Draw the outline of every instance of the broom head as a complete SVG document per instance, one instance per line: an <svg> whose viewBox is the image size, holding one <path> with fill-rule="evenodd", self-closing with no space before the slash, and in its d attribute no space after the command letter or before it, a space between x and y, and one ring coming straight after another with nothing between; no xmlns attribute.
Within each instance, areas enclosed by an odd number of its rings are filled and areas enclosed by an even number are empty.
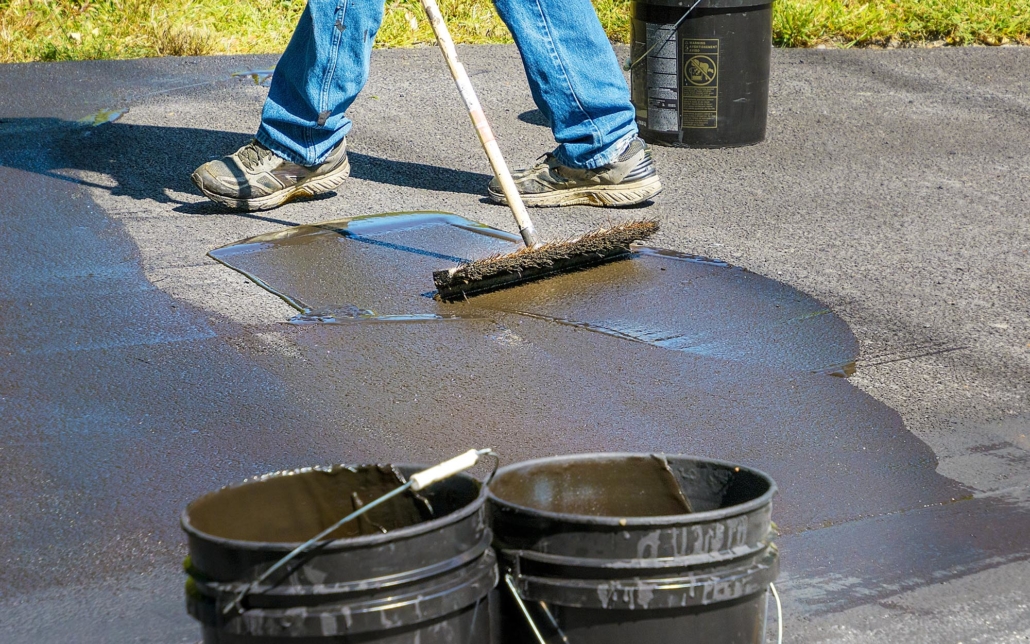
<svg viewBox="0 0 1030 644"><path fill-rule="evenodd" d="M658 223L654 218L624 223L592 232L578 238L554 242L469 262L453 268L433 272L433 277L438 292L436 297L444 301L457 300L561 273L577 270L628 257L631 252L630 244L646 239L658 231Z"/></svg>

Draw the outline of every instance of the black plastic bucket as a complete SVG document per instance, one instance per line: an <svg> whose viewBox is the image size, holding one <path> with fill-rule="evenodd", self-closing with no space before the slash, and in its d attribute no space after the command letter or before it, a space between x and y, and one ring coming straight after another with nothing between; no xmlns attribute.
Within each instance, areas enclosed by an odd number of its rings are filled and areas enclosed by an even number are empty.
<svg viewBox="0 0 1030 644"><path fill-rule="evenodd" d="M488 595L497 582L497 566L485 517L486 490L473 478L462 473L433 485L416 494L409 491L373 509L330 535L335 539L290 563L242 601L243 611L222 612L246 586L294 548L360 506L399 486L408 477L424 467L368 465L309 468L272 474L208 494L192 502L182 514L182 526L188 536L186 608L202 625L204 643L277 643L358 642L400 644L487 644L490 638Z"/></svg>
<svg viewBox="0 0 1030 644"><path fill-rule="evenodd" d="M490 510L503 579L496 636L501 644L536 642L526 611L546 642L577 644L688 644L757 644L764 642L767 592L778 571L778 556L771 534L771 500L776 488L772 480L761 472L725 462L643 454L591 454L535 460L502 468L490 484ZM688 499L693 512L685 513L681 493Z"/></svg>
<svg viewBox="0 0 1030 644"><path fill-rule="evenodd" d="M693 4L694 0L637 0L631 4L631 60L635 65L631 72L631 94L641 135L647 142L680 147L715 148L748 145L764 140L767 120L772 30L772 0L704 0L672 31L676 24Z"/></svg>

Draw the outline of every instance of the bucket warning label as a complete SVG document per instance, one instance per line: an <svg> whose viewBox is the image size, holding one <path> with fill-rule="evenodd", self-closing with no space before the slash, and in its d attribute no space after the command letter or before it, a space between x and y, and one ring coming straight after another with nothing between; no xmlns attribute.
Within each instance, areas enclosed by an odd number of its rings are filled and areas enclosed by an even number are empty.
<svg viewBox="0 0 1030 644"><path fill-rule="evenodd" d="M647 127L656 132L674 132L678 131L677 78L677 53L675 41L675 33L669 25L646 23L646 44L648 53L646 61L647 103Z"/></svg>
<svg viewBox="0 0 1030 644"><path fill-rule="evenodd" d="M686 128L717 128L718 101L719 39L681 39L682 62L681 106L681 127Z"/></svg>

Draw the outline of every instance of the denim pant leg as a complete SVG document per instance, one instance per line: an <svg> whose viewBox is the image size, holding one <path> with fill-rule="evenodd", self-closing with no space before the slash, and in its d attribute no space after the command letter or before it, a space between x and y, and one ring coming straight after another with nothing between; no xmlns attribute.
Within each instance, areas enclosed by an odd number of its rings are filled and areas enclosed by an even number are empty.
<svg viewBox="0 0 1030 644"><path fill-rule="evenodd" d="M549 120L558 147L555 153L562 165L591 169L614 161L629 140L636 135L635 113L621 68L605 33L589 0L494 0L497 11L513 35L523 60L534 101Z"/></svg>
<svg viewBox="0 0 1030 644"><path fill-rule="evenodd" d="M276 67L256 137L259 142L290 161L309 166L318 164L349 132L352 122L344 115L367 80L372 44L383 18L385 0L309 0L292 38Z"/></svg>

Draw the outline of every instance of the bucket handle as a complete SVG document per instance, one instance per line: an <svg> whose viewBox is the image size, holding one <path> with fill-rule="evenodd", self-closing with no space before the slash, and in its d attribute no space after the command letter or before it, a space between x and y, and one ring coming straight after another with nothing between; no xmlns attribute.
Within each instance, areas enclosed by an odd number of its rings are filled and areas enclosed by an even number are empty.
<svg viewBox="0 0 1030 644"><path fill-rule="evenodd" d="M280 559L257 579L244 587L222 611L223 616L234 612L243 613L242 600L284 565L316 544L343 525L379 505L409 490L417 491L469 468L476 464L481 456L492 456L498 458L493 449L472 449L460 455L412 475L406 483L381 496L351 513L302 544Z"/></svg>
<svg viewBox="0 0 1030 644"><path fill-rule="evenodd" d="M545 640L523 600L510 573L506 573L504 578L507 587L539 644L548 644ZM781 600L774 584L770 582L769 589L776 603L777 623L777 644L783 644L783 618ZM540 607L545 613L564 644L570 644L569 639L561 630L556 620L544 601L539 601Z"/></svg>
<svg viewBox="0 0 1030 644"><path fill-rule="evenodd" d="M654 49L660 45L664 46L675 35L676 31L682 23L701 2L703 0L695 0L694 4L680 17L670 30L670 35L664 40L659 43L656 43L646 51L635 61L631 62L631 59L627 59L623 67L625 71L630 71L634 68L650 54Z"/></svg>
<svg viewBox="0 0 1030 644"><path fill-rule="evenodd" d="M510 573L505 573L505 582L507 587L539 644L548 644L545 640L523 600ZM556 631L564 644L569 644L569 640L561 630L556 620L545 603L540 601L540 607L547 616L552 626Z"/></svg>
<svg viewBox="0 0 1030 644"><path fill-rule="evenodd" d="M769 587L776 604L777 620L777 644L782 644L783 638L783 618L781 600L774 584L770 582Z"/></svg>

